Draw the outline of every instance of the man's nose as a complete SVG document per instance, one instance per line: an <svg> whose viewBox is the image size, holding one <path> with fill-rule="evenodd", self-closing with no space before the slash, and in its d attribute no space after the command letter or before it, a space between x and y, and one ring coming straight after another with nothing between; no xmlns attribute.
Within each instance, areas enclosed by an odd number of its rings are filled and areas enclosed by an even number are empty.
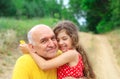
<svg viewBox="0 0 120 79"><path fill-rule="evenodd" d="M54 45L54 41L50 40L49 41L48 47L49 46L54 47L55 43Z"/></svg>

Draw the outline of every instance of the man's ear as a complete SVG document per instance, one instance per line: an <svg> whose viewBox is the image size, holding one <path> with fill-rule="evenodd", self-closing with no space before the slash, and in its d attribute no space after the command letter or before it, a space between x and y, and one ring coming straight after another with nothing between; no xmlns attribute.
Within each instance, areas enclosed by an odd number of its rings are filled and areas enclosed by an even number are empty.
<svg viewBox="0 0 120 79"><path fill-rule="evenodd" d="M29 52L35 52L34 46L32 44L28 44Z"/></svg>

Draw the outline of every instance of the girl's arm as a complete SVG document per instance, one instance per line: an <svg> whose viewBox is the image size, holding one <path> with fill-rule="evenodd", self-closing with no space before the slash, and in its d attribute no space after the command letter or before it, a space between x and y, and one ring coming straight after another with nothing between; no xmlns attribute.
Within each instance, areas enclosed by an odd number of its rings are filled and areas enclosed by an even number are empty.
<svg viewBox="0 0 120 79"><path fill-rule="evenodd" d="M31 55L38 65L42 70L48 70L46 69L56 68L60 66L70 62L74 60L77 54L75 52L77 51L73 50L71 50L69 51L64 53L54 58L49 60L45 60L45 59L39 56L35 53L30 52Z"/></svg>
<svg viewBox="0 0 120 79"><path fill-rule="evenodd" d="M19 44L19 47L23 54L28 54L29 53L28 46L27 44Z"/></svg>

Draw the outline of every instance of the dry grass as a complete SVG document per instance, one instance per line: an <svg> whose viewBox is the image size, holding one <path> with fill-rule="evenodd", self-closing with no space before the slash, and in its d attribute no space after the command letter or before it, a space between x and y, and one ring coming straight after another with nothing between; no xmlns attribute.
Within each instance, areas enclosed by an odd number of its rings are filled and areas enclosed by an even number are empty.
<svg viewBox="0 0 120 79"><path fill-rule="evenodd" d="M18 43L17 42L18 38L17 40L18 36L17 38L16 33L14 30L8 30L6 31L1 31L0 34L0 79L10 79L11 75L12 75L13 65L14 65L16 60L20 55L21 54L18 48Z"/></svg>
<svg viewBox="0 0 120 79"><path fill-rule="evenodd" d="M0 32L0 52L1 54L5 54L10 55L10 50L13 50L15 45L17 41L17 39L16 32L12 30L6 30L8 31Z"/></svg>

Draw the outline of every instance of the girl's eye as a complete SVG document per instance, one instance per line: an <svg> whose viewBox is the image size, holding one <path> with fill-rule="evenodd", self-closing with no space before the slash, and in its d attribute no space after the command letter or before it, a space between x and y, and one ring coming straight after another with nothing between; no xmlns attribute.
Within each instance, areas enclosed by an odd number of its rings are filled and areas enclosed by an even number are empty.
<svg viewBox="0 0 120 79"><path fill-rule="evenodd" d="M65 38L64 36L63 40L67 40L66 36Z"/></svg>

